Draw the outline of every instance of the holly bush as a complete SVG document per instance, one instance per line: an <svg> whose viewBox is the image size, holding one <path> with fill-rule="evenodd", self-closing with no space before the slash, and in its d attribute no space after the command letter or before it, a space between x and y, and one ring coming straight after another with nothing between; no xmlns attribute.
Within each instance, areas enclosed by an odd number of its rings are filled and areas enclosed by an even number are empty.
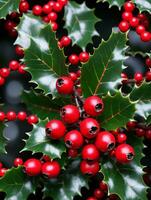
<svg viewBox="0 0 151 200"><path fill-rule="evenodd" d="M0 0L0 24L2 35L12 42L12 46L5 46L1 52L1 61L0 78L1 94L0 127L1 131L0 140L0 151L1 155L0 170L0 191L1 199L12 200L38 200L42 199L67 200L145 200L150 199L148 186L151 185L151 174L149 158L150 150L146 147L151 141L151 54L151 26L151 0L126 0L49 0L35 0L31 1L23 0ZM23 83L23 90L19 95L20 101L18 106L13 102L6 100L4 93L10 80L14 79L17 75ZM21 133L19 137L20 149L16 151L17 145L10 148L9 134L14 131L11 125L15 121ZM11 85L11 93L16 94L15 86ZM13 58L9 59L10 49L13 49ZM9 161L10 152L14 155Z"/></svg>

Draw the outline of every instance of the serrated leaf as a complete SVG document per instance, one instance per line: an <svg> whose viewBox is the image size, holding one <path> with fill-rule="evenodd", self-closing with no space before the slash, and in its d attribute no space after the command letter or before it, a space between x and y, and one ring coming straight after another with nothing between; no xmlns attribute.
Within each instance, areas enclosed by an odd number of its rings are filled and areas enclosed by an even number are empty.
<svg viewBox="0 0 151 200"><path fill-rule="evenodd" d="M119 33L115 33L113 32L108 41L103 41L99 47L94 53L94 55L90 58L89 62L83 65L82 69L81 84L84 97L87 97L91 95L103 95L107 94L108 90L111 93L115 91L117 87L117 86L121 81L122 63L125 58L124 53L126 45L126 38L125 34Z"/></svg>
<svg viewBox="0 0 151 200"><path fill-rule="evenodd" d="M14 11L17 11L19 6L20 0L12 0L14 1L10 0L0 0L0 18L4 18L9 14Z"/></svg>
<svg viewBox="0 0 151 200"><path fill-rule="evenodd" d="M104 106L104 110L102 114L101 114L99 118L101 125L101 127L106 129L109 130L115 130L116 128L125 126L125 125L133 116L135 112L135 105L132 101L131 103L130 98L122 96L119 92L115 94L117 95L112 96L109 94L105 97L103 98Z"/></svg>
<svg viewBox="0 0 151 200"><path fill-rule="evenodd" d="M5 127L3 123L1 121L0 126L0 153L6 153L5 147L6 145L6 140L3 135L3 131Z"/></svg>
<svg viewBox="0 0 151 200"><path fill-rule="evenodd" d="M31 151L34 153L42 152L44 154L49 156L53 159L57 158L61 158L62 153L66 151L66 148L64 142L61 140L51 140L50 138L46 137L45 128L45 126L48 121L49 120L43 120L45 121L41 121L37 124L33 126L33 130L29 133L28 132L29 137L26 141L26 143L24 149L21 151Z"/></svg>
<svg viewBox="0 0 151 200"><path fill-rule="evenodd" d="M88 187L88 179L83 175L81 173L79 169L79 161L73 161L65 171L59 177L56 181L57 182L53 182L51 181L46 183L44 187L44 196L47 197L53 197L53 199L58 200L71 200L73 199L75 195L80 195L81 193L81 188L84 187Z"/></svg>
<svg viewBox="0 0 151 200"><path fill-rule="evenodd" d="M113 160L112 160L108 157L107 159L106 156L105 156L101 164L102 164L101 171L103 172L105 180L107 183L109 187L109 193L116 193L121 199L122 200L147 200L147 196L145 182L144 184L142 176L143 174L143 168L140 163L141 158L143 157L142 153L141 153L144 146L143 143L143 139L141 139L130 133L128 136L128 139L127 143L133 146L135 150L135 159L129 164L118 164Z"/></svg>
<svg viewBox="0 0 151 200"><path fill-rule="evenodd" d="M110 6L116 6L120 7L123 6L123 5L125 1L126 0L97 0L97 3L102 2L108 2Z"/></svg>
<svg viewBox="0 0 151 200"><path fill-rule="evenodd" d="M17 168L13 168L7 171L5 175L5 176L0 179L0 191L2 191L6 193L6 195L5 200L27 200L27 199L29 195L30 194L34 192L36 188L36 184L34 184L31 178L26 175L21 167Z"/></svg>
<svg viewBox="0 0 151 200"><path fill-rule="evenodd" d="M98 35L98 34L95 29L95 25L96 23L99 19L95 16L94 11L94 10L88 8L85 3L79 4L73 1L70 1L65 8L65 13L64 17L65 21L65 25L64 27L68 30L68 34L71 39L72 39L73 43L78 45L83 49L85 49L87 45L87 44L91 42L94 35Z"/></svg>
<svg viewBox="0 0 151 200"><path fill-rule="evenodd" d="M51 98L42 94L37 94L33 91L29 91L31 92L24 92L22 96L22 99L25 104L28 105L28 110L32 111L32 113L36 113L36 114L39 118L43 120L47 118L50 119L56 119L60 118L60 114L59 114L61 107L62 107L70 102L69 99L63 97L57 98L54 100Z"/></svg>

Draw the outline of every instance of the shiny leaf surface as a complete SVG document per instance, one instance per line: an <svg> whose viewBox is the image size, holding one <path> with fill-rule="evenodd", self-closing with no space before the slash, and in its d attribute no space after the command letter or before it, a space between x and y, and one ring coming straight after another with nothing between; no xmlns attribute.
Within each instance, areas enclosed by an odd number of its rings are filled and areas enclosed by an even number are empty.
<svg viewBox="0 0 151 200"><path fill-rule="evenodd" d="M5 147L6 145L6 140L3 135L4 128L5 128L4 124L0 122L0 153L6 153Z"/></svg>
<svg viewBox="0 0 151 200"><path fill-rule="evenodd" d="M20 2L20 0L12 0L14 1L10 0L0 0L0 18L4 18L9 14L14 11L18 11L18 7Z"/></svg>

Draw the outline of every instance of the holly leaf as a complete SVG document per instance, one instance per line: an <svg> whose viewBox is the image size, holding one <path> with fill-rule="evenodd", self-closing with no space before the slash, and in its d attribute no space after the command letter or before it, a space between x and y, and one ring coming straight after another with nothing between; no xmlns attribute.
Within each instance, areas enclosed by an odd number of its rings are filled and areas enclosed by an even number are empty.
<svg viewBox="0 0 151 200"><path fill-rule="evenodd" d="M23 171L22 167L18 167L20 168L12 168L7 171L4 177L0 178L0 191L2 191L6 193L6 195L5 200L27 200L27 199L29 195L30 194L34 192L36 188L36 184L34 184L34 182L31 178L26 176L26 175Z"/></svg>
<svg viewBox="0 0 151 200"><path fill-rule="evenodd" d="M134 2L137 6L139 8L140 12L145 11L151 12L151 1L149 0L142 0L144 1L138 0L134 0Z"/></svg>
<svg viewBox="0 0 151 200"><path fill-rule="evenodd" d="M115 94L117 95L111 96L109 93L107 96L103 97L104 106L104 110L102 114L100 115L99 119L101 123L101 127L106 129L109 130L115 130L116 128L125 126L125 125L133 116L135 112L135 105L134 103L130 101L129 97L125 96L122 96L120 92L119 92Z"/></svg>
<svg viewBox="0 0 151 200"><path fill-rule="evenodd" d="M41 121L37 124L33 126L33 130L29 133L28 132L29 138L25 141L26 143L24 149L21 151L31 151L34 153L42 152L44 154L49 156L53 159L57 158L61 158L62 153L66 151L65 145L63 141L61 140L56 140L58 141L52 140L46 136L45 130L45 126L48 121L49 120L43 120L45 121Z"/></svg>
<svg viewBox="0 0 151 200"><path fill-rule="evenodd" d="M117 164L115 160L111 160L108 156L108 158L104 157L101 163L102 165L101 170L104 175L104 181L108 184L109 188L109 193L115 193L119 196L121 200L147 200L147 196L146 187L142 177L143 173L143 166L141 166L140 161L143 156L143 154L141 153L144 146L143 143L143 139L141 139L130 133L128 136L128 143L133 146L135 150L135 154L136 154L134 159L131 163L127 164Z"/></svg>
<svg viewBox="0 0 151 200"><path fill-rule="evenodd" d="M113 32L108 41L103 41L99 47L94 53L94 55L90 58L89 62L83 65L82 69L81 84L84 97L87 97L91 95L106 95L108 91L111 93L115 92L117 88L117 86L121 81L122 63L125 58L124 53L126 45L126 38L125 34L119 33L121 32L115 33Z"/></svg>
<svg viewBox="0 0 151 200"><path fill-rule="evenodd" d="M102 2L108 2L110 6L111 8L111 6L115 6L122 7L125 1L126 0L97 0L97 3Z"/></svg>
<svg viewBox="0 0 151 200"><path fill-rule="evenodd" d="M78 45L83 49L85 49L88 43L92 41L92 37L95 35L99 35L98 34L95 29L95 25L98 20L100 21L100 19L99 19L95 16L94 11L93 9L89 9L86 5L85 2L81 4L79 4L73 1L70 1L65 8L65 16L64 14L65 23L64 27L68 30L68 34L71 39L72 39L73 43Z"/></svg>
<svg viewBox="0 0 151 200"><path fill-rule="evenodd" d="M5 127L5 126L1 121L0 126L0 154L5 153L6 153L5 147L6 145L6 141L3 135L3 131Z"/></svg>
<svg viewBox="0 0 151 200"><path fill-rule="evenodd" d="M14 11L18 11L18 7L19 7L20 0L12 0L14 1L10 0L0 0L0 18L4 18L9 14Z"/></svg>
<svg viewBox="0 0 151 200"><path fill-rule="evenodd" d="M74 198L74 196L79 195L81 195L81 188L84 187L88 187L88 180L86 176L82 175L79 169L79 161L75 160L77 161L73 161L69 166L59 177L55 182L50 180L49 182L45 183L44 190L44 196L47 197L51 197L56 200L70 200Z"/></svg>

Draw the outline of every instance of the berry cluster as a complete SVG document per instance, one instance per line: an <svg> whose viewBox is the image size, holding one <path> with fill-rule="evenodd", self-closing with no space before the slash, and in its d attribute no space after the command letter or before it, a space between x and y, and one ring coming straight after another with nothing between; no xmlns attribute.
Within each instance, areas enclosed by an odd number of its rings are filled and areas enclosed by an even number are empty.
<svg viewBox="0 0 151 200"><path fill-rule="evenodd" d="M135 4L133 2L129 1L126 1L124 5L124 12L122 14L122 20L119 25L119 27L120 31L125 32L126 32L131 28L133 28L140 37L143 42L149 42L151 39L151 33L148 31L149 27L149 20L145 14L140 13L136 16L134 16L133 12L135 9Z"/></svg>

